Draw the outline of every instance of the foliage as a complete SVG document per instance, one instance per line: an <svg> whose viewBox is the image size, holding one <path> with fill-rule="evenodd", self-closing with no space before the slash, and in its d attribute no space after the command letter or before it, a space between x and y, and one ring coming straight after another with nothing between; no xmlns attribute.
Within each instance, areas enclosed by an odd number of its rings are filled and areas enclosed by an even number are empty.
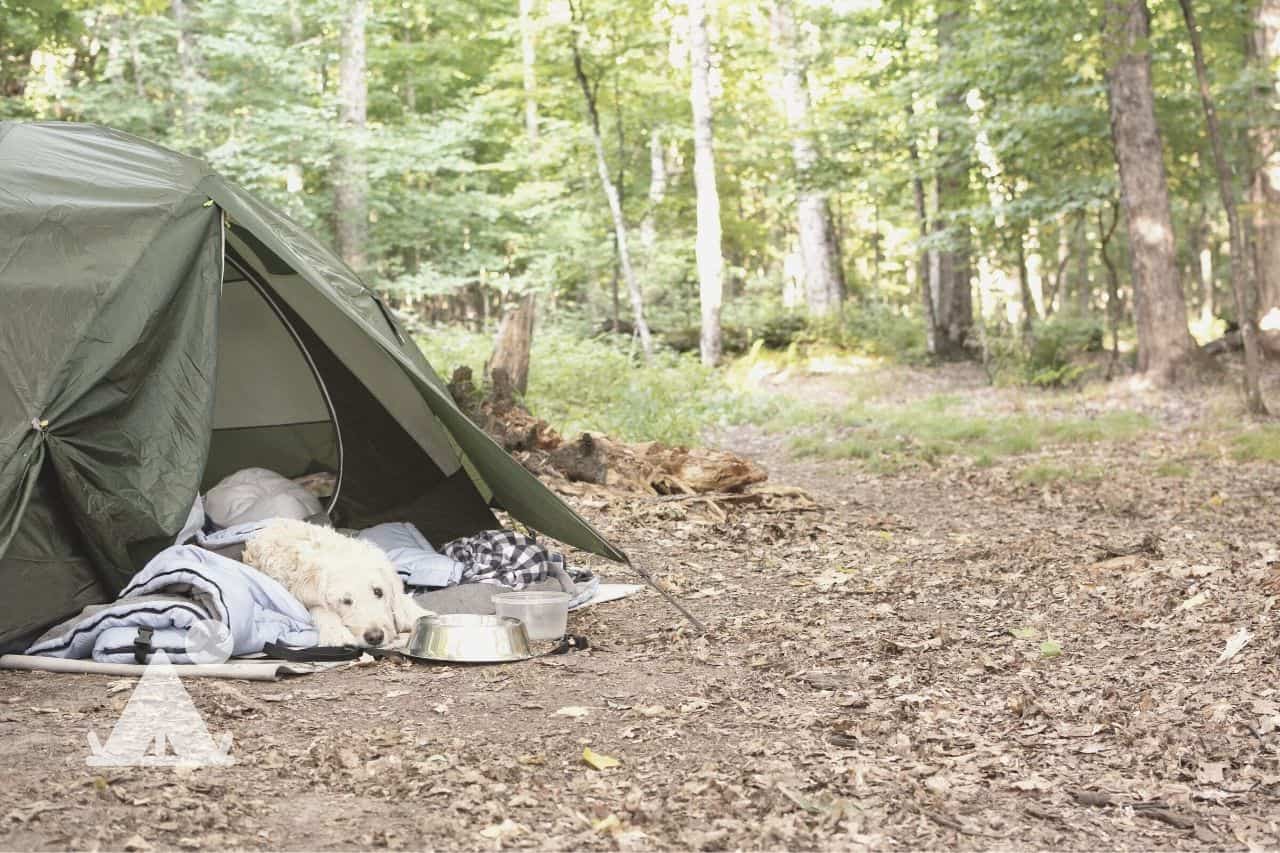
<svg viewBox="0 0 1280 853"><path fill-rule="evenodd" d="M695 356L660 350L651 365L640 365L637 353L606 338L585 339L553 327L538 329L534 342L529 387L525 402L533 413L567 435L591 429L630 441L659 440L670 444L699 444L706 429L771 416L775 404L763 396L734 387L726 375L703 367ZM419 343L433 365L446 376L457 366L467 365L480 377L492 344L489 337L444 326L420 336Z"/></svg>
<svg viewBox="0 0 1280 853"><path fill-rule="evenodd" d="M1004 384L1024 384L1044 388L1068 387L1078 384L1090 371L1089 357L1104 350L1104 330L1100 322L1091 318L1064 316L1034 324L1029 338L1006 327L991 327L986 330L992 371L997 382Z"/></svg>
<svg viewBox="0 0 1280 853"><path fill-rule="evenodd" d="M930 252L970 245L978 301L997 380L1051 388L1082 381L1108 299L1098 242L1118 195L1110 139L1099 3L1064 4L1045 0L963 3L947 0L810 1L794 4L819 164L798 177L784 108L777 95L781 61L767 5L730 1L713 12L715 127L726 266L725 327L729 352L760 346L804 355L832 346L913 363L926 356L920 280ZM593 330L630 314L569 48L576 40L599 108L609 169L620 194L651 324L674 348L686 347L698 318L693 249L695 218L686 23L678 0L577 0L534 3L532 87L540 131L535 143L524 126L525 76L518 4L407 0L373 4L368 30L368 132L358 147L369 174L369 279L421 326L464 320L487 334L512 295L535 290L541 315ZM169 3L152 0L0 0L0 117L101 122L201 156L322 234L333 233L333 169L343 129L337 123L339 34L349 5L332 0L183 0L195 56L191 78L178 72L179 27ZM1176 4L1151 1L1154 78L1184 278L1195 281L1202 241L1218 277L1225 276L1224 225L1215 195L1185 35ZM1259 73L1244 56L1252 9L1234 0L1197 3L1231 158L1240 173L1248 166L1248 129L1263 119ZM827 193L849 296L840 317L813 321L805 312L796 234L796 194L802 180ZM968 163L955 209L940 217L936 180L945 165ZM1108 248L1122 290L1123 323L1131 311L1123 227ZM665 195L653 201L650 138L656 136L667 181ZM946 53L940 49L939 13L951 11L954 28ZM1010 331L1028 311L1041 318L1029 339ZM1024 270L1034 305L1022 305L1019 273ZM924 200L925 234L916 205L917 188Z"/></svg>

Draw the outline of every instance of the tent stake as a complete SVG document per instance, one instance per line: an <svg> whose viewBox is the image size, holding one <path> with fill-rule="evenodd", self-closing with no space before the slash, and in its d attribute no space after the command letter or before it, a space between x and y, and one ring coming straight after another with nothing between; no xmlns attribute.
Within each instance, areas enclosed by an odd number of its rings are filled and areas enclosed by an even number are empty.
<svg viewBox="0 0 1280 853"><path fill-rule="evenodd" d="M708 632L704 625L687 610L674 596L659 585L648 570L634 564L628 559L625 564L637 574L653 589L658 593L702 634L707 634Z"/></svg>

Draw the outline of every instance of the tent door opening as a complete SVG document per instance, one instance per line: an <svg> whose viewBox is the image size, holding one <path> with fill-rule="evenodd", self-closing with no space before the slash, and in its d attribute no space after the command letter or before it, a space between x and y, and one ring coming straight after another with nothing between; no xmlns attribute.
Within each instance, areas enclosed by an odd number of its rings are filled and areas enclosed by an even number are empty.
<svg viewBox="0 0 1280 853"><path fill-rule="evenodd" d="M218 356L212 441L202 489L206 490L240 468L264 467L289 477L324 471L335 472L336 480L327 507L332 512L340 496L345 458L340 420L323 376L297 329L272 292L249 264L228 246L224 253L226 265L219 311Z"/></svg>

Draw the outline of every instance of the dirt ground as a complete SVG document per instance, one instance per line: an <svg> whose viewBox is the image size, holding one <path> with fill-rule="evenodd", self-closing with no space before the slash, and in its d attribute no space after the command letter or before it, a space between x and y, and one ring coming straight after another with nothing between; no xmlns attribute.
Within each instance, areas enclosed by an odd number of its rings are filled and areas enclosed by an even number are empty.
<svg viewBox="0 0 1280 853"><path fill-rule="evenodd" d="M1280 647L1275 618L1279 468L1204 449L1206 400L1116 389L1103 396L1053 395L1053 403L1078 415L1117 405L1147 411L1156 426L1133 442L1053 448L980 466L956 458L876 476L854 461L796 461L785 452L785 436L742 427L719 436L722 444L764 462L774 483L802 486L821 504L818 509L734 509L717 521L691 503L584 504L584 511L636 559L664 578L712 631L698 638L652 592L574 615L570 630L590 636L592 651L498 667L450 668L386 662L276 684L186 682L213 734L232 733L236 765L192 771L87 768L87 732L106 737L129 693L114 679L0 672L0 848L432 848L649 849L869 848L1274 849L1280 846ZM889 379L902 396L960 389L980 411L1038 404L1017 393L988 390L971 372L900 370ZM1104 476L1031 485L1016 472L1044 459L1096 466ZM806 400L838 402L847 379L838 373L775 383ZM619 760L618 767L597 771L583 762L584 747ZM1182 476L1156 476L1159 462L1177 459Z"/></svg>

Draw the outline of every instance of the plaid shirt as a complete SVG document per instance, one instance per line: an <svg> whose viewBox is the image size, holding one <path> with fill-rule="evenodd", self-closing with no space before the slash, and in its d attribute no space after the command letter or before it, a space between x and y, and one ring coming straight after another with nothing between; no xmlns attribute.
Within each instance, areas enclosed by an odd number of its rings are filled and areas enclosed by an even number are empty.
<svg viewBox="0 0 1280 853"><path fill-rule="evenodd" d="M507 530L490 530L449 542L442 547L444 554L464 565L461 583L485 583L499 585L518 590L531 583L546 579L555 567L563 571L566 567L564 555L539 545L530 537Z"/></svg>

